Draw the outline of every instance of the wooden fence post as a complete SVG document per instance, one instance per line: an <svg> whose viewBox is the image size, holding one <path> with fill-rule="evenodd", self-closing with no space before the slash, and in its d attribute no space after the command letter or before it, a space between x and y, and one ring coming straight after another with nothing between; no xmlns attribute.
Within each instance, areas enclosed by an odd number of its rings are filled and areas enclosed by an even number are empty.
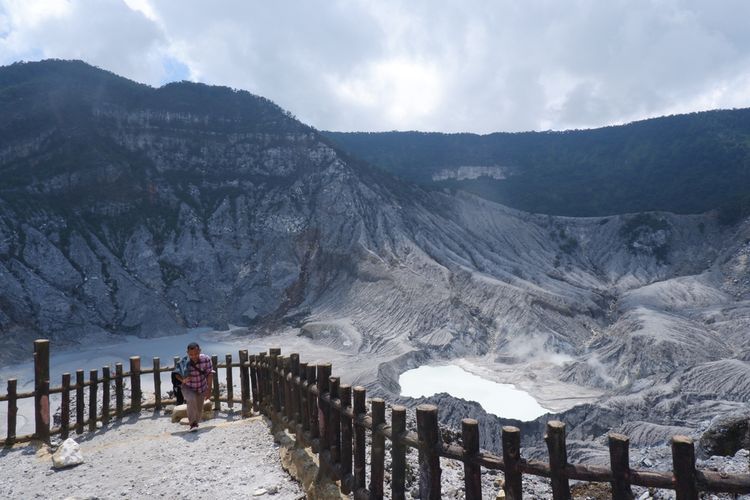
<svg viewBox="0 0 750 500"><path fill-rule="evenodd" d="M84 386L85 382L84 377L84 370L78 369L76 372L76 434L82 434L84 430Z"/></svg>
<svg viewBox="0 0 750 500"><path fill-rule="evenodd" d="M286 421L287 428L291 430L292 413L291 394L291 364L290 357L286 356L281 359L280 375L281 379L283 399L283 415Z"/></svg>
<svg viewBox="0 0 750 500"><path fill-rule="evenodd" d="M131 393L131 411L136 412L140 412L141 408L141 383L140 379L141 361L139 356L134 356L129 358L130 362L130 371Z"/></svg>
<svg viewBox="0 0 750 500"><path fill-rule="evenodd" d="M266 405L268 405L269 395L266 379L266 368L267 358L265 352L261 352L256 356L257 364L257 372L258 396L258 400L261 412L267 411Z"/></svg>
<svg viewBox="0 0 750 500"><path fill-rule="evenodd" d="M108 424L110 417L110 386L111 384L110 367L105 365L102 369L102 387L103 391L102 402L102 421L103 425Z"/></svg>
<svg viewBox="0 0 750 500"><path fill-rule="evenodd" d="M385 437L376 431L385 424L385 403L383 399L374 397L371 401L372 430L371 463L370 488L371 498L382 499L384 495L384 469L385 447Z"/></svg>
<svg viewBox="0 0 750 500"><path fill-rule="evenodd" d="M251 415L251 407L252 403L250 393L249 366L248 350L240 350L238 354L240 367L239 369L240 377L241 399L242 416L247 417Z"/></svg>
<svg viewBox="0 0 750 500"><path fill-rule="evenodd" d="M354 490L364 489L366 485L366 452L365 429L362 425L355 425L354 430L354 468L355 486ZM353 388L353 407L355 418L358 421L366 416L367 411L366 406L366 389L360 385Z"/></svg>
<svg viewBox="0 0 750 500"><path fill-rule="evenodd" d="M14 379L8 379L7 384L7 406L8 410L7 417L7 434L5 442L6 446L12 445L15 441L16 435L17 409L17 379L13 378Z"/></svg>
<svg viewBox="0 0 750 500"><path fill-rule="evenodd" d="M566 473L567 457L565 437L565 424L559 421L551 421L547 423L547 429L545 437L549 453L550 461L551 481L554 500L569 500L571 496L568 477Z"/></svg>
<svg viewBox="0 0 750 500"><path fill-rule="evenodd" d="M391 485L392 499L397 500L403 500L405 496L406 454L406 447L401 441L406 430L406 407L397 405L392 407L391 412L391 424L393 441L391 451L392 468L391 475Z"/></svg>
<svg viewBox="0 0 750 500"><path fill-rule="evenodd" d="M288 403L290 407L290 416L291 424L293 427L292 432L297 433L297 427L300 423L300 412L299 405L300 401L299 392L299 369L300 365L298 353L292 353L290 356L290 400Z"/></svg>
<svg viewBox="0 0 750 500"><path fill-rule="evenodd" d="M123 364L119 362L115 364L115 394L116 400L115 415L118 420L122 417L124 410L124 399L123 376Z"/></svg>
<svg viewBox="0 0 750 500"><path fill-rule="evenodd" d="M233 408L233 383L232 360L232 355L228 353L225 355L226 373L227 401L229 408ZM218 368L216 371L216 375L218 378Z"/></svg>
<svg viewBox="0 0 750 500"><path fill-rule="evenodd" d="M462 434L464 454L464 471L465 495L468 500L482 500L481 472L481 467L467 460L478 454L480 446L479 429L477 420L466 418L462 420Z"/></svg>
<svg viewBox="0 0 750 500"><path fill-rule="evenodd" d="M34 341L34 361L35 383L34 395L35 407L35 437L44 442L49 443L50 435L50 418L49 395L49 340L45 339L38 339Z"/></svg>
<svg viewBox="0 0 750 500"><path fill-rule="evenodd" d="M614 433L609 433L609 447L611 468L613 476L613 480L611 484L612 490L612 498L615 500L632 500L634 497L630 484L629 447L629 438L623 435Z"/></svg>
<svg viewBox="0 0 750 500"><path fill-rule="evenodd" d="M174 356L173 359L172 371L174 371L177 367L181 359L182 358L178 356ZM176 388L173 383L172 385L173 389L173 393L175 400L175 405L177 404L176 402L177 396L176 392ZM172 374L170 371L170 382L172 382Z"/></svg>
<svg viewBox="0 0 750 500"><path fill-rule="evenodd" d="M334 465L340 462L341 430L341 417L339 411L335 409L334 404L337 400L340 404L339 393L340 377L329 377L330 392L329 415L329 433L330 431L329 441L331 448L331 460Z"/></svg>
<svg viewBox="0 0 750 500"><path fill-rule="evenodd" d="M328 410L329 406L327 403L326 396L330 402L329 388L332 366L330 363L318 364L317 371L317 387L319 392L318 399L318 418L320 442L320 453L330 450L330 436L328 428L330 424L328 417L329 413Z"/></svg>
<svg viewBox="0 0 750 500"><path fill-rule="evenodd" d="M61 436L63 440L69 438L70 416L70 387L71 377L70 373L64 373L62 376L61 410Z"/></svg>
<svg viewBox="0 0 750 500"><path fill-rule="evenodd" d="M674 480L677 500L698 500L698 491L696 477L695 460L695 456L693 440L686 436L677 435L672 438L672 449Z"/></svg>
<svg viewBox="0 0 750 500"><path fill-rule="evenodd" d="M522 475L520 469L520 429L512 426L504 426L502 429L502 444L505 469L504 473L505 477L504 490L507 500L522 500Z"/></svg>
<svg viewBox="0 0 750 500"><path fill-rule="evenodd" d="M269 348L270 365L269 376L271 400L272 407L277 416L281 410L281 399L280 388L278 380L279 378L276 370L277 368L278 358L281 354L281 348Z"/></svg>
<svg viewBox="0 0 750 500"><path fill-rule="evenodd" d="M339 393L342 410L340 416L341 438L340 459L342 474L343 477L341 482L343 494L347 494L351 493L348 483L348 479L352 472L352 420L346 414L345 410L351 407L352 402L351 397L351 386L347 384L342 384L339 388Z"/></svg>
<svg viewBox="0 0 750 500"><path fill-rule="evenodd" d="M260 388L258 380L259 374L258 361L259 363L259 357L255 355L251 355L249 358L250 368L249 373L252 397L252 410L257 412L260 411L260 403L261 399Z"/></svg>
<svg viewBox="0 0 750 500"><path fill-rule="evenodd" d="M153 364L154 392L155 410L161 409L161 376L160 357L153 357L152 364Z"/></svg>
<svg viewBox="0 0 750 500"><path fill-rule="evenodd" d="M212 394L214 401L214 411L219 411L221 403L220 402L219 372L218 365L218 355L212 355L212 366L216 374L212 377L213 379L213 387L208 390L212 390Z"/></svg>
<svg viewBox="0 0 750 500"><path fill-rule="evenodd" d="M303 436L310 431L310 419L308 399L310 397L308 390L309 385L307 380L308 364L306 363L300 363L299 368L300 381L299 390L300 429Z"/></svg>
<svg viewBox="0 0 750 500"><path fill-rule="evenodd" d="M437 415L438 410L436 405L424 404L418 406L416 410L417 418L417 428L420 445L419 454L419 483L420 499L441 499L441 471L438 450L440 439Z"/></svg>
<svg viewBox="0 0 750 500"><path fill-rule="evenodd" d="M97 403L98 381L98 371L95 369L90 370L89 381L89 431L92 432L96 431L97 411L98 407Z"/></svg>
<svg viewBox="0 0 750 500"><path fill-rule="evenodd" d="M318 420L317 399L315 395L308 391L307 394L308 400L309 429L311 441L313 441L319 438L319 424ZM306 374L308 386L311 387L317 385L317 365L307 365L307 374Z"/></svg>

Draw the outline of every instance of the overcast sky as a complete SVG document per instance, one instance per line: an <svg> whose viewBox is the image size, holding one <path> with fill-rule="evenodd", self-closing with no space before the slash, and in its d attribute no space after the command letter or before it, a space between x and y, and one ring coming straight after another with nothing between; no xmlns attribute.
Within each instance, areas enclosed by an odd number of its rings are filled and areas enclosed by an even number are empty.
<svg viewBox="0 0 750 500"><path fill-rule="evenodd" d="M269 98L318 129L379 131L384 130L466 131L479 132L588 128L669 114L719 108L750 107L750 0L547 0L441 0L299 1L113 0L0 0L0 64L48 58L80 59L135 80L156 86L185 79L240 88Z"/></svg>

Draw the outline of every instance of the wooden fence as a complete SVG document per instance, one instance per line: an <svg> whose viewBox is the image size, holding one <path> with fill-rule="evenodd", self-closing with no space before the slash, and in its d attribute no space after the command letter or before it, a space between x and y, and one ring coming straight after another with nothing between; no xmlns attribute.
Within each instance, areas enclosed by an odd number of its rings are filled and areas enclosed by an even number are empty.
<svg viewBox="0 0 750 500"><path fill-rule="evenodd" d="M633 499L632 485L675 490L678 499L697 499L700 492L750 493L750 474L729 474L695 469L694 443L686 436L675 436L672 440L673 469L669 472L631 469L629 462L629 440L625 435L609 434L610 467L570 464L567 460L564 423L556 421L548 422L545 438L549 453L549 463L520 457L520 430L515 427L502 427L502 456L480 451L478 423L472 419L462 420L462 446L442 443L438 422L438 408L433 405L421 405L416 408L417 433L406 430L406 407L393 405L387 422L385 400L372 398L368 413L365 388L341 384L339 377L332 376L332 365L328 363L313 365L301 362L298 353L283 357L279 348L253 355L241 349L236 363L228 353L221 364L215 355L212 360L217 373L212 389L214 409L219 410L221 402L241 404L243 415L250 415L251 407L284 426L301 446L308 446L318 455L322 471L339 482L342 492L358 499L378 499L384 497L385 439L391 441L391 498L405 499L407 446L419 451L418 479L421 499L441 498L441 458L463 461L466 499L482 499L481 468L503 471L506 499L522 499L523 474L550 478L554 500L571 498L570 480L610 483L613 499ZM105 366L99 379L97 370L91 370L85 382L83 369L77 371L74 386L68 373L62 374L62 386L53 388L49 387L49 341L38 340L34 342L35 388L33 392L17 394L15 379L8 380L8 393L0 398L9 407L6 445L34 438L49 442L50 434L68 435L70 431L70 392L76 390L76 433L96 429L97 420L107 424L111 419L110 394L111 384L115 387L115 418L146 408L159 408L171 400L161 400L161 372L171 372L172 366L160 367L159 358L153 358L153 368L141 370L139 357L130 357L130 371L124 372L121 364L116 364L114 377ZM16 436L17 399L35 398L35 434L26 436ZM50 428L49 394L61 393L61 422L59 427ZM141 376L154 374L154 401L142 405ZM239 368L241 399L234 399L232 368ZM125 406L123 381L130 379L131 403ZM366 465L366 430L371 437L369 474ZM226 394L220 394L220 369L225 370ZM101 411L97 411L97 392L100 384L103 392ZM84 390L89 389L88 420L85 415Z"/></svg>

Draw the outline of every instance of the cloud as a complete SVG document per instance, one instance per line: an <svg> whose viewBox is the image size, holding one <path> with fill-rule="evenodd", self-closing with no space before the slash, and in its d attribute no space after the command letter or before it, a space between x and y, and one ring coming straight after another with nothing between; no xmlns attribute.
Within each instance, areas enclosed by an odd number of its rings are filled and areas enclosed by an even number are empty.
<svg viewBox="0 0 750 500"><path fill-rule="evenodd" d="M164 62L169 58L164 35L155 23L118 0L94 0L46 1L30 2L22 0L5 0L0 9L7 25L6 34L0 38L0 61L8 63L18 60L31 60L48 58L79 59L135 80L155 84L160 83L166 73Z"/></svg>
<svg viewBox="0 0 750 500"><path fill-rule="evenodd" d="M47 57L80 58L128 77L154 85L185 78L244 89L268 97L317 128L339 130L373 130L408 129L481 132L588 127L626 122L650 116L723 107L750 106L750 37L745 20L750 18L750 3L740 0L705 2L698 0L613 0L609 2L532 0L525 2L486 0L465 1L323 0L265 2L232 0L217 4L198 0L75 0L52 2L0 1L0 62Z"/></svg>

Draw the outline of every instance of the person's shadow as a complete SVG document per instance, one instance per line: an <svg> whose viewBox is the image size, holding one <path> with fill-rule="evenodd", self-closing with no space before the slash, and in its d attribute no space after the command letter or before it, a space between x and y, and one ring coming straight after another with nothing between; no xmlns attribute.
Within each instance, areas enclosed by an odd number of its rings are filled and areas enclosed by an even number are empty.
<svg viewBox="0 0 750 500"><path fill-rule="evenodd" d="M200 435L209 432L216 427L213 425L206 425L204 426L199 426L196 431L192 431L188 429L171 432L171 436L179 437L189 442L193 442L199 439Z"/></svg>

